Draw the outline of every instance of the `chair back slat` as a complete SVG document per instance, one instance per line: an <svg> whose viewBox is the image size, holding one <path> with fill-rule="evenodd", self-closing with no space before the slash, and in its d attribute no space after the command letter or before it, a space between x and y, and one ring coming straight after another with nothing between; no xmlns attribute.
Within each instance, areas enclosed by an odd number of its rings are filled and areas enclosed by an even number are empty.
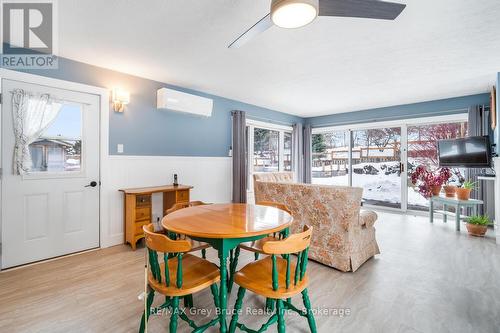
<svg viewBox="0 0 500 333"><path fill-rule="evenodd" d="M302 252L301 269L300 280L302 281L303 278L305 274L307 268L308 258L308 254L309 248L307 248L303 251Z"/></svg>
<svg viewBox="0 0 500 333"><path fill-rule="evenodd" d="M168 288L170 285L170 276L168 262L169 258L169 254L168 253L164 253L163 255L164 259L165 267L164 265L165 283Z"/></svg>
<svg viewBox="0 0 500 333"><path fill-rule="evenodd" d="M263 252L271 255L272 265L272 288L276 291L279 287L279 275L276 255L282 255L286 262L286 274L285 278L286 288L289 289L291 282L291 263L290 254L297 254L297 261L295 266L294 279L294 285L303 280L307 269L308 251L312 234L312 227L305 226L302 233L292 235L285 239L277 241L269 241L263 244Z"/></svg>
<svg viewBox="0 0 500 333"><path fill-rule="evenodd" d="M295 270L294 281L294 285L296 285L298 283L300 274L302 257L302 252L298 252L300 253L297 253L297 260Z"/></svg>
<svg viewBox="0 0 500 333"><path fill-rule="evenodd" d="M272 261L272 284L273 290L277 291L279 287L278 276L278 272L276 255L272 255L271 257Z"/></svg>
<svg viewBox="0 0 500 333"><path fill-rule="evenodd" d="M150 269L153 276L157 281L161 283L161 276L158 259L156 251L152 250L148 248L148 257Z"/></svg>
<svg viewBox="0 0 500 333"><path fill-rule="evenodd" d="M148 260L152 276L158 283L162 283L162 278L160 266L158 259L158 252L163 253L164 266L165 284L168 288L170 285L169 258L177 257L177 269L176 284L177 288L182 288L182 259L183 253L187 252L191 250L191 243L187 240L173 240L161 233L155 233L153 225L150 224L143 226L148 254Z"/></svg>
<svg viewBox="0 0 500 333"><path fill-rule="evenodd" d="M182 288L182 278L183 274L182 265L182 253L179 253L177 258L178 258L177 274L176 278L176 282L177 288Z"/></svg>
<svg viewBox="0 0 500 333"><path fill-rule="evenodd" d="M286 284L286 285L287 290L290 286L290 276L291 272L290 256L288 253L286 256L287 267L286 265L286 278L285 276Z"/></svg>

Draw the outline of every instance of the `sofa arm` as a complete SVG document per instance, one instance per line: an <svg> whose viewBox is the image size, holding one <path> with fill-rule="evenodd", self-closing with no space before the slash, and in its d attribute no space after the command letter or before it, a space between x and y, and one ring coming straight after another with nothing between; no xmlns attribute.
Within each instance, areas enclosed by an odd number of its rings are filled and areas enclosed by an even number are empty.
<svg viewBox="0 0 500 333"><path fill-rule="evenodd" d="M359 222L360 226L368 228L373 226L378 217L376 213L374 211L366 210L361 210L360 213L359 218Z"/></svg>

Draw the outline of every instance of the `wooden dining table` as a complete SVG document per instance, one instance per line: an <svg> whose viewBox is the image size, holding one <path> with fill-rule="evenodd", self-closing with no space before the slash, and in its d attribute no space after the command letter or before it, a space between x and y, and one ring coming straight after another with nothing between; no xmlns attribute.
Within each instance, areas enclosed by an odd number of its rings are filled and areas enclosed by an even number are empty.
<svg viewBox="0 0 500 333"><path fill-rule="evenodd" d="M284 231L286 232L293 221L293 217L285 211L272 207L248 204L212 204L207 205L191 207L176 211L164 217L162 221L163 227L173 233L186 235L193 239L208 243L218 252L220 273L219 313L220 332L227 332L226 318L227 314L227 261L230 252L242 243L261 239L272 233Z"/></svg>

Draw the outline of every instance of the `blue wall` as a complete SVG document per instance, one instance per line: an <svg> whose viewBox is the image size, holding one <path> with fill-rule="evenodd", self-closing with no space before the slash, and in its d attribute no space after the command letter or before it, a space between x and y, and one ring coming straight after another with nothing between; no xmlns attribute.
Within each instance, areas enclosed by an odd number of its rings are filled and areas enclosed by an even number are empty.
<svg viewBox="0 0 500 333"><path fill-rule="evenodd" d="M230 111L235 110L246 111L249 118L284 124L303 123L304 119L287 114L224 98L182 88L102 68L63 58L59 58L59 70L30 70L29 73L111 89L115 87L121 88L130 92L130 103L122 114L110 110L109 148L111 155L117 154L117 144L124 144L124 155L181 156L227 156L231 142L231 120ZM162 87L166 87L201 96L212 98L214 102L213 116L208 118L198 116L156 109L156 90Z"/></svg>
<svg viewBox="0 0 500 333"><path fill-rule="evenodd" d="M490 105L490 95L487 93L475 95L467 96L424 102L380 108L331 115L309 118L305 121L315 127L328 126L357 123L362 123L402 119L409 118L425 117L443 115L462 113L468 110L469 106L474 105Z"/></svg>

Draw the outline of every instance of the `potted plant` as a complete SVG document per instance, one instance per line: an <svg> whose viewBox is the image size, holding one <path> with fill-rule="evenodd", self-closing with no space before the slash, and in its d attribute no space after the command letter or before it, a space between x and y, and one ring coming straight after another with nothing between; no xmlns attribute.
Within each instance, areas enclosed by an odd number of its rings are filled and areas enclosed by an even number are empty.
<svg viewBox="0 0 500 333"><path fill-rule="evenodd" d="M467 222L466 226L468 231L470 235L481 237L483 237L485 234L487 230L487 226L492 223L488 216L475 215L477 216L472 216L467 218L466 221Z"/></svg>
<svg viewBox="0 0 500 333"><path fill-rule="evenodd" d="M432 196L436 196L440 194L442 187L450 178L452 176L450 168L441 168L435 171L431 171L427 169L424 165L419 165L411 175L411 180L412 184L418 187L418 192L426 198L430 198Z"/></svg>
<svg viewBox="0 0 500 333"><path fill-rule="evenodd" d="M468 180L463 183L461 187L457 187L456 190L456 195L457 199L462 200L469 200L470 198L471 191L474 189L476 183Z"/></svg>
<svg viewBox="0 0 500 333"><path fill-rule="evenodd" d="M455 197L456 189L457 187L455 185L448 183L443 187L444 189L446 198L447 197Z"/></svg>

